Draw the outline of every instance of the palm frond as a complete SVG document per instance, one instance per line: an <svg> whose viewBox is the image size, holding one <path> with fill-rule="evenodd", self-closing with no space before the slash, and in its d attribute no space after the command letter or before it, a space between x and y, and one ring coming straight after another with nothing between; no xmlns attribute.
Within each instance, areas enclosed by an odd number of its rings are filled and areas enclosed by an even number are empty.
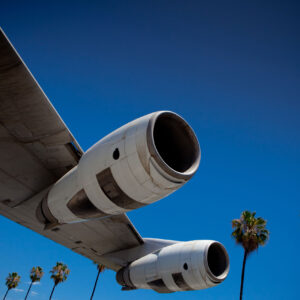
<svg viewBox="0 0 300 300"><path fill-rule="evenodd" d="M17 287L20 282L20 278L22 278L15 272L11 273L9 273L8 277L6 279L6 286L9 288L7 289L12 289Z"/></svg>
<svg viewBox="0 0 300 300"><path fill-rule="evenodd" d="M57 262L56 265L57 266L54 266L50 272L51 274L51 279L53 279L55 284L56 285L62 282L66 281L67 278L70 272L70 271L66 265L61 262Z"/></svg>
<svg viewBox="0 0 300 300"><path fill-rule="evenodd" d="M241 213L240 219L236 219L232 220L232 227L234 230L231 235L235 240L237 244L241 244L245 250L248 254L253 251L257 249L260 245L264 245L269 238L269 231L265 228L267 221L260 217L256 218L256 212L251 212L246 210Z"/></svg>

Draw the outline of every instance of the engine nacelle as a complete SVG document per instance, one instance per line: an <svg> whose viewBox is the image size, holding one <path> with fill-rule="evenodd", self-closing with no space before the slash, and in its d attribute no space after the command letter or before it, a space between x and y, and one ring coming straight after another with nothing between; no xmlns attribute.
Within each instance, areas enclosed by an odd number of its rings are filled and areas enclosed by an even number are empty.
<svg viewBox="0 0 300 300"><path fill-rule="evenodd" d="M117 276L117 281L125 289L152 289L160 293L169 293L179 291L199 290L215 286L222 282L227 276L229 269L229 257L223 245L216 241L200 240L198 241L182 242L167 246L153 253L147 255L133 262L128 266L118 271Z"/></svg>
<svg viewBox="0 0 300 300"><path fill-rule="evenodd" d="M46 223L55 224L77 222L87 219L96 218L119 214L150 204L165 197L179 188L191 178L198 168L200 160L200 148L196 137L193 131L186 121L176 114L171 112L162 111L150 114L131 122L108 135L93 146L82 156L78 165L61 178L50 190L47 196L42 202L37 212L39 219Z"/></svg>

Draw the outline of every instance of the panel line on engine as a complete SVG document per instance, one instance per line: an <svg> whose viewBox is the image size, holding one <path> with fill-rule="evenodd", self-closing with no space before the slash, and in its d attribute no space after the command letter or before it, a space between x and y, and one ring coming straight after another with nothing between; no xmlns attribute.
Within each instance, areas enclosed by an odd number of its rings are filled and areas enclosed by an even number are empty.
<svg viewBox="0 0 300 300"><path fill-rule="evenodd" d="M152 289L160 293L169 293L174 292L167 287L162 279L158 279L147 283Z"/></svg>
<svg viewBox="0 0 300 300"><path fill-rule="evenodd" d="M80 218L87 219L102 217L107 216L107 214L103 212L96 207L94 205L88 198L86 192L82 189L74 195L68 203L67 206L70 209L73 214Z"/></svg>
<svg viewBox="0 0 300 300"><path fill-rule="evenodd" d="M146 204L137 201L133 199L124 193L124 192L119 186L115 180L112 173L110 168L107 168L101 172L96 175L97 180L99 185L101 189L104 193L113 203L122 208L127 209L136 209L145 206Z"/></svg>
<svg viewBox="0 0 300 300"><path fill-rule="evenodd" d="M173 279L176 284L180 289L185 290L183 291L193 290L186 282L184 278L183 277L182 273L173 273L172 276Z"/></svg>

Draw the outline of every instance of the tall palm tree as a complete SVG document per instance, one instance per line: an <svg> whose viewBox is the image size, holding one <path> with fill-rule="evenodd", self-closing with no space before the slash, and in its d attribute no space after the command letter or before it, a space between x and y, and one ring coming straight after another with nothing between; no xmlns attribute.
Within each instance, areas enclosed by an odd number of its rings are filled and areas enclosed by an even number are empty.
<svg viewBox="0 0 300 300"><path fill-rule="evenodd" d="M8 277L6 279L6 283L5 283L7 287L7 290L4 296L3 300L5 300L7 295L10 290L16 288L18 285L20 281L20 275L19 277L18 273L14 272L13 273L9 273Z"/></svg>
<svg viewBox="0 0 300 300"><path fill-rule="evenodd" d="M263 246L269 238L269 232L266 228L266 220L260 217L256 218L255 216L256 214L255 212L251 213L250 211L243 211L239 219L232 220L232 226L234 230L232 233L232 237L235 239L236 243L241 245L244 249L244 254L242 270L241 278L240 295L240 300L242 300L244 279L246 260L250 253L258 249L259 246Z"/></svg>
<svg viewBox="0 0 300 300"><path fill-rule="evenodd" d="M30 276L31 282L25 297L25 300L26 300L28 296L32 286L34 282L39 282L44 274L44 273L41 267L39 266L35 267L33 267L30 272Z"/></svg>
<svg viewBox="0 0 300 300"><path fill-rule="evenodd" d="M58 262L57 261L56 266L54 266L50 272L52 274L50 278L54 280L54 285L52 290L50 296L49 300L51 299L55 289L58 284L62 282L66 281L67 278L70 272L70 271L65 263L64 265L62 262Z"/></svg>
<svg viewBox="0 0 300 300"><path fill-rule="evenodd" d="M101 273L105 270L105 266L101 264L99 264L95 262L93 262L97 265L97 269L98 271L97 276L95 281L94 286L90 300L92 300L94 295L98 280L100 273Z"/></svg>

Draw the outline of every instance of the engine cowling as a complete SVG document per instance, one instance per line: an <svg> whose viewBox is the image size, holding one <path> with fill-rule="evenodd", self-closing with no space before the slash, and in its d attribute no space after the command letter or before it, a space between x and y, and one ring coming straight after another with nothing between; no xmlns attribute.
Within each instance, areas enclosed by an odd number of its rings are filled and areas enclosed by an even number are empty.
<svg viewBox="0 0 300 300"><path fill-rule="evenodd" d="M196 241L182 242L162 248L162 249L138 259L126 267L119 270L116 277L118 282L125 289L152 289L160 293L169 293L179 291L199 290L215 286L222 282L227 277L229 270L229 257L223 245L216 241L202 240Z"/></svg>
<svg viewBox="0 0 300 300"><path fill-rule="evenodd" d="M186 121L177 114L166 111L162 111L150 114L131 122L108 135L86 151L80 160L78 165L61 178L49 191L48 195L42 202L38 210L37 214L43 222L55 224L68 223L119 214L150 204L165 197L179 188L193 176L198 168L200 160L200 148L196 137L193 131Z"/></svg>

